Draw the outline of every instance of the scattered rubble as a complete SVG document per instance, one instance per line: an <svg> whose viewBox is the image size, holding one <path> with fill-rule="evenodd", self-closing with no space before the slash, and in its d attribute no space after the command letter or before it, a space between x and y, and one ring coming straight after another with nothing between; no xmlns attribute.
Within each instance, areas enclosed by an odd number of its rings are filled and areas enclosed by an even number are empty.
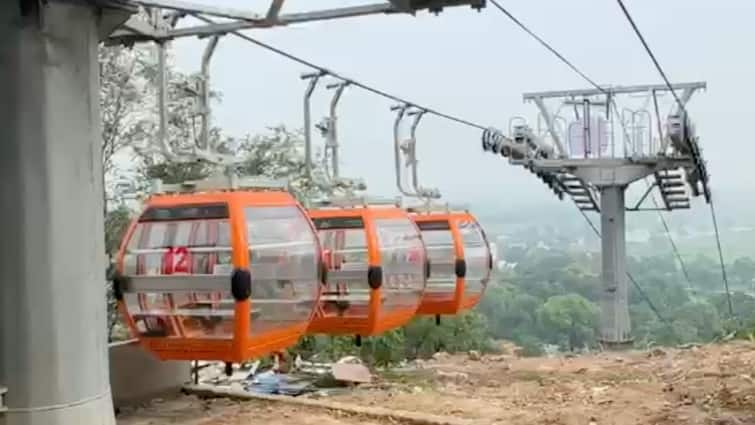
<svg viewBox="0 0 755 425"><path fill-rule="evenodd" d="M332 376L336 381L355 384L364 384L372 382L372 374L363 364L340 363L340 362L333 365L331 369Z"/></svg>
<svg viewBox="0 0 755 425"><path fill-rule="evenodd" d="M320 397L329 395L344 387L362 384L368 384L372 382L372 373L358 358L350 356L333 363L318 363L302 360L299 356L290 363L277 360L266 370L260 372L260 362L245 364L233 369L231 376L226 376L224 363L213 363L203 362L198 365L198 384L216 387L220 389L243 390L251 393L266 394L276 394L294 396L315 393Z"/></svg>
<svg viewBox="0 0 755 425"><path fill-rule="evenodd" d="M469 375L463 372L447 371L449 372L440 370L436 372L436 376L441 379L449 380L459 382L463 382L469 380Z"/></svg>
<svg viewBox="0 0 755 425"><path fill-rule="evenodd" d="M660 348L655 347L647 353L647 357L649 358L656 357L663 357L667 356L667 352Z"/></svg>
<svg viewBox="0 0 755 425"><path fill-rule="evenodd" d="M516 357L522 357L524 352L523 348L512 342L503 340L499 342L499 348L501 353L515 356Z"/></svg>

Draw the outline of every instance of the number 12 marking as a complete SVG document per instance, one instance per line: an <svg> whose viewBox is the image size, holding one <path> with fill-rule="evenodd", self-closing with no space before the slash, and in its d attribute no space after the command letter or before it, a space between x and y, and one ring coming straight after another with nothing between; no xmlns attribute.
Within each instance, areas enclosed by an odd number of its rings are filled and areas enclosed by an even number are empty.
<svg viewBox="0 0 755 425"><path fill-rule="evenodd" d="M169 247L163 257L163 274L169 275L176 273L190 273L190 253L187 247L183 246L178 247Z"/></svg>

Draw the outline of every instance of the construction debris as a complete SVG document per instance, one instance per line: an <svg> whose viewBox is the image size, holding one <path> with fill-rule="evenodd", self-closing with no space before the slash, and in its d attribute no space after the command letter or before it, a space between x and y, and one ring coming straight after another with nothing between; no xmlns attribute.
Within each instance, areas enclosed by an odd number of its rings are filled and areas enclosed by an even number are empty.
<svg viewBox="0 0 755 425"><path fill-rule="evenodd" d="M216 387L222 389L240 390L260 394L276 394L294 396L311 393L316 393L320 396L326 396L336 389L362 384L368 384L372 382L372 374L368 368L362 364L361 360L353 356L345 357L334 363L318 363L302 360L299 356L292 362L284 362L276 358L272 366L261 372L260 361L250 364L244 364L234 370L230 377L226 375L224 363L202 363L197 366L199 375L198 384Z"/></svg>
<svg viewBox="0 0 755 425"><path fill-rule="evenodd" d="M369 370L365 366L360 364L337 363L332 366L331 371L333 378L337 381L353 384L368 383L372 383L372 375Z"/></svg>
<svg viewBox="0 0 755 425"><path fill-rule="evenodd" d="M315 381L309 377L303 376L296 376L288 374L276 373L271 370L259 374L253 377L244 388L246 391L264 394L276 394L293 396L297 396L306 393L315 391Z"/></svg>

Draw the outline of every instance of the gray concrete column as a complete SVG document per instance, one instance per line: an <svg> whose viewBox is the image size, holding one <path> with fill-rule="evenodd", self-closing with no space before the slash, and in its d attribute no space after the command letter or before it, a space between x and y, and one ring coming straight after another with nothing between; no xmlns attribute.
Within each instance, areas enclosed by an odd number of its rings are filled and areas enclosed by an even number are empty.
<svg viewBox="0 0 755 425"><path fill-rule="evenodd" d="M98 11L82 2L44 2L15 0L0 2L0 122L0 324L0 386L8 386L7 413L0 413L0 425L114 425L108 373L104 271L103 222L97 51L100 16Z"/></svg>
<svg viewBox="0 0 755 425"><path fill-rule="evenodd" d="M600 336L601 342L609 348L613 348L630 343L631 339L630 333L631 329L628 306L628 283L626 273L625 211L625 186L608 186L600 188L601 198L602 271L603 289L601 300L601 321Z"/></svg>

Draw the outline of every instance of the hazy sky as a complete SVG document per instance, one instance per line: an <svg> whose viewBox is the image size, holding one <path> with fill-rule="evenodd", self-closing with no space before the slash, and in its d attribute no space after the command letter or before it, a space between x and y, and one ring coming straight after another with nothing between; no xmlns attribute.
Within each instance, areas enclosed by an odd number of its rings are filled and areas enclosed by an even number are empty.
<svg viewBox="0 0 755 425"><path fill-rule="evenodd" d="M482 124L506 128L509 118L515 115L536 119L536 107L522 102L522 92L587 87L585 82L491 5L480 13L465 7L448 9L437 17L432 14L375 16L252 31L248 34L344 74L421 103ZM753 56L755 1L667 0L626 0L625 2L672 81L708 81L708 91L696 94L690 105L712 176L713 188L723 194L747 190L747 196L753 197L747 176L755 152L747 129L755 114L748 102L754 95L755 62ZM567 2L547 0L502 0L502 4L600 84L630 84L661 83L659 76L615 1L573 0ZM302 122L301 101L304 84L298 77L307 68L229 35L221 43L212 65L212 84L223 92L223 101L213 109L215 122L230 134L256 133L275 123L299 128ZM480 150L480 131L433 117L427 117L417 134L421 176L426 185L438 186L449 199L476 202L486 199L500 205L536 202L553 198L541 183L527 172ZM363 176L373 191L385 195L394 193L390 102L353 87L347 90L341 102L339 128L342 145L342 176ZM188 72L198 71L202 46L195 38L176 42L174 52L178 66ZM362 4L366 1L287 0L283 12L304 11L316 7ZM216 0L215 4L264 12L268 1L252 0ZM325 114L329 100L324 91L314 97L313 116L316 120Z"/></svg>

